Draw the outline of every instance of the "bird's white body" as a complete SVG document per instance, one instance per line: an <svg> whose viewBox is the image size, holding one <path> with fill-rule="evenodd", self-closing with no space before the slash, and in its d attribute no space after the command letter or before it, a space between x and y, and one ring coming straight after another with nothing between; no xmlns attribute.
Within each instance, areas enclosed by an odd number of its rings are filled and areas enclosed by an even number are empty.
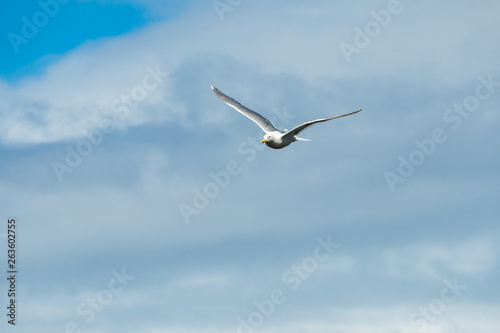
<svg viewBox="0 0 500 333"><path fill-rule="evenodd" d="M232 98L226 95L212 85L211 87L214 93L218 97L227 104L235 109L239 112L253 121L264 130L265 134L262 143L266 143L267 146L274 149L280 149L285 147L296 141L308 141L310 140L299 138L297 135L305 129L317 123L323 122L342 117L354 114L361 111L361 109L357 111L343 115L309 121L298 126L290 130L284 132L279 130L267 119L258 113L247 108Z"/></svg>

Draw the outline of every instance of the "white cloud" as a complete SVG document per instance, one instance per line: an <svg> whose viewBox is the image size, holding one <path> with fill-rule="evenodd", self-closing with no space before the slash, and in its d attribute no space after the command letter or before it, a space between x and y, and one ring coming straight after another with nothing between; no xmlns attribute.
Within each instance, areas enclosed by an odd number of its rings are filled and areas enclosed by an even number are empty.
<svg viewBox="0 0 500 333"><path fill-rule="evenodd" d="M410 80L426 81L428 76L447 78L459 68L463 75L455 74L454 85L493 69L484 65L494 62L490 55L495 52L476 52L477 61L471 63L468 58L455 56L461 52L471 49L480 49L485 45L470 46L471 41L476 45L475 36L465 32L460 20L450 19L443 25L443 17L425 17L431 21L417 29L413 26L428 8L428 4L404 3L407 8L365 49L350 64L346 63L338 45L342 40L348 40L353 36L352 27L366 23L371 10L380 10L373 3L364 7L365 16L357 14L351 23L339 19L344 11L352 13L351 5L328 4L323 8L298 4L282 7L278 4L264 3L249 3L238 6L226 14L227 19L220 21L210 2L199 7L194 7L183 17L175 21L160 23L126 35L89 42L66 54L46 69L40 77L27 77L15 85L1 84L0 95L7 96L1 105L0 116L3 126L1 139L5 143L35 143L74 139L82 136L82 131L94 128L99 119L109 114L112 102L142 82L146 67L159 65L167 71L175 72L183 61L194 56L212 54L211 66L228 57L262 70L257 79L262 83L270 73L285 73L316 82L319 78L353 79L364 83L400 73ZM154 91L155 98L149 96L126 122L125 126L162 121L180 121L178 116L184 114L183 101L176 100L172 93L172 85L176 78L167 78L160 88ZM455 14L469 17L481 40L489 37L495 38L490 7L475 6L474 12L456 5ZM251 72L218 73L243 87ZM446 25L446 47L442 47L442 40L431 36L440 36L443 32L430 33L434 23L439 30ZM414 45L421 56L408 57L407 50L401 49L400 45ZM213 81L214 77L205 77L207 71L203 69L198 74L200 80ZM434 64L436 68L427 67L424 73L420 67L428 61ZM311 20L306 24L296 24L307 19ZM239 79L230 75L243 75Z"/></svg>
<svg viewBox="0 0 500 333"><path fill-rule="evenodd" d="M488 239L481 239L475 238L456 244L437 244L427 243L410 246L403 249L387 249L383 255L383 268L389 275L397 278L412 279L441 279L449 277L449 275L479 279L492 269L496 263L495 248Z"/></svg>
<svg viewBox="0 0 500 333"><path fill-rule="evenodd" d="M428 127L442 126L441 113L455 100L459 102L475 85L478 77L498 68L494 5L462 4L453 6L415 2L348 65L338 44L353 37L353 27L370 19L370 10L385 8L387 1L346 3L322 2L320 6L303 2L243 2L220 21L210 2L201 2L176 21L158 23L127 35L89 42L60 57L40 75L25 78L16 83L0 82L0 138L4 146L26 143L27 149L4 148L1 211L16 213L22 222L23 256L26 268L38 263L58 272L60 280L43 284L68 290L82 284L81 294L53 295L41 316L36 314L43 296L30 295L30 306L23 315L38 321L55 314L58 322L45 331L61 330L74 307L96 289L81 281L93 276L97 268L126 261L138 279L98 324L85 331L108 331L114 318L134 331L214 332L225 326L230 333L237 315L249 314L254 299L280 285L282 271L311 251L307 238L329 233L337 235L344 251L320 267L317 279L308 281L262 328L262 332L400 332L407 328L408 315L425 304L415 304L415 294L433 294L436 281L462 275L477 284L428 332L492 331L499 326L486 293L473 294L483 283L492 285L497 267L495 233L491 231L496 211L486 206L496 198L496 178L476 172L465 180L450 172L456 169L471 175L470 168L448 162L449 154L460 161L472 151L493 169L496 141L476 145L478 134L496 138L495 98L488 100L488 122L466 124L476 130L453 133L471 144L454 146L453 138L393 194L384 183L383 172L393 166L398 155L414 150L413 139L428 133ZM305 135L315 141L281 151L261 150L250 163L236 148L250 136L259 133L259 129L214 97L208 86L213 83L245 104L266 115L285 106L298 122L363 106L359 117L314 128ZM87 130L95 129L100 119L115 116L110 109L114 100L143 84L147 69L159 66L169 74L93 152L60 184L49 167L53 160L63 161L66 144L74 146ZM208 173L222 171L229 160L241 161L242 171L186 226L177 205L193 202L193 189L212 181ZM474 208L475 221L463 214ZM32 288L39 288L39 280L26 283ZM43 273L32 270L33 281Z"/></svg>
<svg viewBox="0 0 500 333"><path fill-rule="evenodd" d="M414 309L408 304L403 303L393 307L355 307L351 308L329 307L327 315L317 316L311 316L308 321L295 318L285 324L262 330L269 333L282 332L285 328L286 332L311 332L320 333L349 331L350 332L395 332L413 333L422 332L422 328L409 325L408 316ZM499 310L496 305L477 304L459 301L455 304L451 304L445 311L426 327L425 332L436 333L458 332L462 333L483 332L494 332L499 322L494 312Z"/></svg>

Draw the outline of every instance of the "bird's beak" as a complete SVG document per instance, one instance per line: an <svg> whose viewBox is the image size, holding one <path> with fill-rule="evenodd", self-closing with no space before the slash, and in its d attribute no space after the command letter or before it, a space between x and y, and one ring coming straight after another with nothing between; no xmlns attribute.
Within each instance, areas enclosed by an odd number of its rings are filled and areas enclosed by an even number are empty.
<svg viewBox="0 0 500 333"><path fill-rule="evenodd" d="M263 143L267 142L266 141L266 139L264 139L260 142Z"/></svg>

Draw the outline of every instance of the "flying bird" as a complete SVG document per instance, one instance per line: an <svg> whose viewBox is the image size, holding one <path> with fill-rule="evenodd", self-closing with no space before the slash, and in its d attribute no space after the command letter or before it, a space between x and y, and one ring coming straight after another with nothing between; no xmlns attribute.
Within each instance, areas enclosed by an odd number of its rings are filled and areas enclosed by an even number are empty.
<svg viewBox="0 0 500 333"><path fill-rule="evenodd" d="M361 109L350 113L332 117L308 121L290 130L280 131L267 119L258 113L247 108L237 101L223 93L212 85L211 87L216 96L218 97L227 104L257 124L265 133L265 134L261 143L265 143L269 147L275 149L280 149L285 147L296 141L311 141L297 136L298 134L307 128L315 124L355 114L361 111Z"/></svg>

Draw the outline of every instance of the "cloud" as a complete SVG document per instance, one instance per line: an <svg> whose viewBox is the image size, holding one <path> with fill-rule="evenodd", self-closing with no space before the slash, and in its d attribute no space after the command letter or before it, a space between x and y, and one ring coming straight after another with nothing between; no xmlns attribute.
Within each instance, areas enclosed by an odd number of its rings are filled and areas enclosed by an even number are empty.
<svg viewBox="0 0 500 333"><path fill-rule="evenodd" d="M343 10L352 10L346 5L341 7L331 4L331 10L309 7L303 11L302 5L280 8L282 15L274 15L277 4L241 5L226 14L227 20L219 21L215 12L208 3L203 13L194 8L179 20L155 24L126 35L89 42L66 54L47 68L39 77L27 77L15 85L2 84L0 93L6 97L1 108L4 144L52 142L62 140L76 139L95 127L100 118L108 116L115 100L141 83L149 68L159 66L170 73L189 74L187 58L205 58L205 66L219 68L217 74L206 67L193 72L202 82L215 82L218 74L232 79L248 77L250 68L261 69L259 81L268 73L283 73L314 81L327 77L334 77L338 80L353 79L364 82L380 77L390 78L397 72L404 74L409 81L424 82L428 76L446 77L456 72L454 68L462 68L461 77L453 80L455 85L492 69L483 66L493 61L488 55L495 52L476 53L477 61L472 64L451 63L447 60L468 61L467 57L455 57L473 37L472 33L465 34L460 38L446 38L447 47L437 47L441 40L429 40L429 29L439 21L438 29L447 26L447 31L456 33L464 27L452 19L447 25L441 25L442 18L429 17L433 22L419 29L409 29L414 22L415 12L420 13L427 8L423 4L403 3L408 8L400 14L410 20L404 24L395 20L359 55L354 64L346 64L338 47L341 40L349 40L353 32L345 31L346 23L337 20ZM151 122L178 121L185 111L182 101L173 102L173 78L166 78L158 88L142 102L139 109L124 123L125 127ZM488 32L492 23L489 8L477 7L469 17L475 22L472 26L484 33ZM421 56L404 59L395 57L402 42L406 45L418 45ZM296 25L303 17L322 17L320 30L319 23ZM231 75L225 75L223 66L228 60L240 68ZM426 61L441 65L435 68L427 67L427 71L417 75ZM254 17L260 17L259 29L253 28ZM372 5L366 7L366 13L379 9ZM353 21L352 26L363 25L364 21ZM362 75L352 76L354 67ZM479 20L479 13L485 13L486 19ZM457 5L457 14L466 15ZM176 33L180 28L183 32L181 37ZM193 20L197 22L196 27L189 24ZM418 59L417 63L411 63L412 59ZM301 41L300 49L296 41Z"/></svg>
<svg viewBox="0 0 500 333"><path fill-rule="evenodd" d="M480 278L489 272L495 265L496 260L494 255L495 250L491 243L484 239L470 239L457 245L429 244L420 244L412 246L404 250L398 248L397 250L387 249L384 255L385 268L388 274L398 278L415 279L423 278L426 279L441 279L451 275L465 276L476 279Z"/></svg>
<svg viewBox="0 0 500 333"><path fill-rule="evenodd" d="M247 317L275 288L285 288L281 275L313 254L317 236L332 235L342 248L320 267L258 329L264 332L348 331L412 332L407 317L440 295L444 279L465 278L470 289L429 328L430 332L489 330L497 327L494 285L498 274L496 213L497 117L498 99L495 94L456 131L393 194L387 186L383 172L397 168L398 155L406 156L415 149L414 139L424 139L436 126L443 126L443 112L473 92L479 75L496 74L498 43L483 43L498 39L492 5L461 3L455 6L403 1L404 10L347 64L338 44L353 41L356 26L362 27L374 17L369 13L387 8L387 1L313 5L302 2L242 2L220 19L211 2L197 3L175 20L155 23L126 35L90 41L50 62L43 71L13 82L0 81L0 119L3 160L0 164L2 194L1 211L15 213L21 222L25 284L27 309L21 314L48 332L62 331L68 321L77 321L85 331L108 331L120 323L122 330L194 332L236 331L238 317ZM210 83L267 117L284 110L293 116L286 128L304 121L364 108L358 115L314 127L303 134L314 141L278 151L252 146L251 140L262 136L261 130L212 95ZM107 286L111 270L123 267L137 279L113 300L88 327L75 312L77 306ZM215 181L213 175L225 171L229 161L236 161L240 168L187 225L178 209L180 204L192 205L197 192ZM50 163L66 163L68 148L78 151L98 129L103 136L60 183ZM101 120L113 121L113 130L104 133ZM168 73L157 83L152 73Z"/></svg>

